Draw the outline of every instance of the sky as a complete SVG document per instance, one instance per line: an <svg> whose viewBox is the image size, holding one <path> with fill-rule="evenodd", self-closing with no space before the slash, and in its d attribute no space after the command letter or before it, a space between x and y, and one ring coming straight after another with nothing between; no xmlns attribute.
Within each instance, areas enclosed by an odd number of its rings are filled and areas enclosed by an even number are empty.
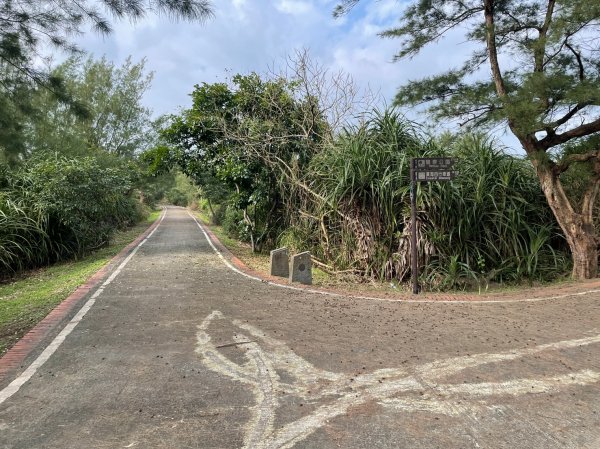
<svg viewBox="0 0 600 449"><path fill-rule="evenodd" d="M434 74L461 64L472 48L458 32L429 47L413 59L393 63L393 56L398 50L398 42L392 39L383 39L377 34L394 26L407 2L402 0L363 1L343 18L334 19L332 12L337 2L332 0L213 0L214 17L203 23L173 22L164 17L150 16L136 23L125 21L114 23L114 33L107 36L87 32L78 43L82 48L98 57L104 56L120 65L130 55L135 62L146 57L148 70L155 73L152 87L145 96L144 102L155 114L174 113L190 106L190 95L195 84L223 82L237 73L246 74L251 72L266 73L270 67L283 67L286 58L303 49L308 50L312 59L333 72L341 70L349 74L359 86L379 94L383 103L391 104L397 88L410 80ZM425 117L406 110L408 118L424 121ZM508 146L516 146L508 139L502 138Z"/></svg>

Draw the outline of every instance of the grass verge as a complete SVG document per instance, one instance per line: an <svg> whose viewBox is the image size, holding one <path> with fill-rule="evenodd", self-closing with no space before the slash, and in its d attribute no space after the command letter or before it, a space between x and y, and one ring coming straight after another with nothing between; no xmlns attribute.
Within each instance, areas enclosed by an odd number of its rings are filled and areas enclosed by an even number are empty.
<svg viewBox="0 0 600 449"><path fill-rule="evenodd" d="M137 237L152 223L159 217L161 211L153 211L147 219L132 227L116 233L109 245L79 260L64 262L48 267L20 274L17 279L0 285L0 356L40 321L58 304L66 298L90 277Z"/></svg>
<svg viewBox="0 0 600 449"><path fill-rule="evenodd" d="M251 269L262 272L268 272L269 268L269 254L253 253L249 244L236 240L228 236L223 229L222 226L210 224L210 219L208 213L205 211L199 210L194 212L204 225L208 226L221 242L228 250L242 261Z"/></svg>

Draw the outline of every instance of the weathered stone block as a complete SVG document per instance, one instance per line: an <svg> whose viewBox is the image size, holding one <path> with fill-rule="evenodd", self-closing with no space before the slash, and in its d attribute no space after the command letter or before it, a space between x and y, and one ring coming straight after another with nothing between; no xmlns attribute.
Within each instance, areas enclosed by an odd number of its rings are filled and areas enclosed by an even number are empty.
<svg viewBox="0 0 600 449"><path fill-rule="evenodd" d="M305 252L292 256L290 263L289 276L289 282L297 282L308 285L312 285L312 264L310 254L310 252Z"/></svg>
<svg viewBox="0 0 600 449"><path fill-rule="evenodd" d="M289 253L286 247L270 251L270 272L271 276L289 277Z"/></svg>

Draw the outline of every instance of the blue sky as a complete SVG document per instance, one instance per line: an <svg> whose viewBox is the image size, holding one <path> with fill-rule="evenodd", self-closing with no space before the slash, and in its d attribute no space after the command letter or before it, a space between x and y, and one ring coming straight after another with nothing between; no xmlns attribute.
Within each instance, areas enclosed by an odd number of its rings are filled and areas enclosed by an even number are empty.
<svg viewBox="0 0 600 449"><path fill-rule="evenodd" d="M333 71L342 70L350 74L357 84L380 94L383 101L390 103L397 88L411 79L417 79L460 64L471 49L470 44L462 42L462 36L457 33L430 47L413 59L394 63L392 59L398 48L398 41L379 38L378 33L395 25L406 2L395 0L364 1L348 15L340 19L333 19L332 12L337 2L329 0L227 0L214 3L214 17L204 24L180 22L174 23L165 18L152 16L133 24L127 21L115 24L113 35L104 37L91 33L85 34L79 42L83 48L98 57L103 55L120 64L130 55L136 60L147 57L147 68L155 73L152 89L146 94L144 101L156 114L173 113L190 105L189 95L195 84L224 81L236 73L267 72L270 67L283 66L286 57L301 49L308 49L313 59ZM409 116L416 118L410 111L406 111Z"/></svg>

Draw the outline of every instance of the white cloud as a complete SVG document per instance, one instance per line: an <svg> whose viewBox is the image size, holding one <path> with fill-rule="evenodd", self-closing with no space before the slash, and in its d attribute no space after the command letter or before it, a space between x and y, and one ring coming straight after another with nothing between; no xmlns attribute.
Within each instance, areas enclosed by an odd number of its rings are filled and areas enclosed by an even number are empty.
<svg viewBox="0 0 600 449"><path fill-rule="evenodd" d="M279 0L276 4L276 9L281 12L286 14L297 15L304 15L313 12L313 6L310 2L295 0Z"/></svg>
<svg viewBox="0 0 600 449"><path fill-rule="evenodd" d="M406 1L384 0L370 3L362 2L347 16L337 20L331 16L337 0L231 0L215 3L215 18L204 24L180 22L172 23L163 18L145 20L134 25L124 21L115 27L115 32L106 39L93 34L86 34L80 44L100 57L103 53L120 64L129 54L136 60L147 57L149 69L155 71L153 87L144 100L157 114L176 112L181 107L190 107L189 95L196 83L224 81L235 73L264 72L271 66L282 64L285 57L302 48L309 48L312 57L333 70L342 69L352 75L358 84L380 93L389 105L399 86L410 80L422 78L461 63L472 48L467 44L461 44L461 38L457 33L428 48L415 58L397 63L391 62L400 45L397 40L382 39L376 34L396 24Z"/></svg>
<svg viewBox="0 0 600 449"><path fill-rule="evenodd" d="M240 20L244 20L246 18L246 14L247 0L232 0L233 7L237 14L237 16Z"/></svg>

